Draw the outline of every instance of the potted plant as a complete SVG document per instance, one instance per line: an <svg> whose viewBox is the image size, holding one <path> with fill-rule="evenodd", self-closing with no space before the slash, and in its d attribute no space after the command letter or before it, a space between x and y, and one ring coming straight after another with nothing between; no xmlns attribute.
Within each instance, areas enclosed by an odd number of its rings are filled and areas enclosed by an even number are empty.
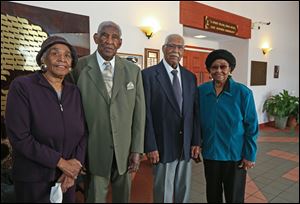
<svg viewBox="0 0 300 204"><path fill-rule="evenodd" d="M299 97L293 96L291 96L290 102L289 106L290 104L290 114L288 118L287 125L288 126L292 128L296 127L299 121Z"/></svg>
<svg viewBox="0 0 300 204"><path fill-rule="evenodd" d="M287 120L290 115L294 114L298 115L299 109L298 105L299 103L299 97L293 96L290 95L287 90L284 90L278 94L272 96L267 99L266 100L263 105L263 112L265 111L270 115L274 116L275 122L275 127L282 129L286 127Z"/></svg>

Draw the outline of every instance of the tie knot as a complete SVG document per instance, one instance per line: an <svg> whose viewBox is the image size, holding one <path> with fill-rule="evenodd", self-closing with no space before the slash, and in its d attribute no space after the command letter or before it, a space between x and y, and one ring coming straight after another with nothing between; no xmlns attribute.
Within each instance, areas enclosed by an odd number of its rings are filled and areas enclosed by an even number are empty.
<svg viewBox="0 0 300 204"><path fill-rule="evenodd" d="M105 61L103 64L107 65L105 66L110 65L110 62L109 61Z"/></svg>
<svg viewBox="0 0 300 204"><path fill-rule="evenodd" d="M178 71L174 69L174 70L171 71L171 72L174 76L177 75Z"/></svg>
<svg viewBox="0 0 300 204"><path fill-rule="evenodd" d="M112 67L110 62L109 61L105 61L103 64L105 65L105 70L111 70Z"/></svg>

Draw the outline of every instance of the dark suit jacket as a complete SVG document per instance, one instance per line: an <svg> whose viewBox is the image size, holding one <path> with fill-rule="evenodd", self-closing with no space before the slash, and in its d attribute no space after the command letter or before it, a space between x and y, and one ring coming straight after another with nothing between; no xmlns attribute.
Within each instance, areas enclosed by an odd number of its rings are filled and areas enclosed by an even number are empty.
<svg viewBox="0 0 300 204"><path fill-rule="evenodd" d="M142 72L146 104L146 118L145 141L145 153L158 150L160 155L160 162L164 163L171 162L177 159L181 158L189 161L191 153L190 154L191 145L200 145L200 135L198 105L198 95L195 75L183 67L180 66L183 96L183 100L182 115L180 112L178 102L177 104L170 79L162 61L158 65L145 69Z"/></svg>

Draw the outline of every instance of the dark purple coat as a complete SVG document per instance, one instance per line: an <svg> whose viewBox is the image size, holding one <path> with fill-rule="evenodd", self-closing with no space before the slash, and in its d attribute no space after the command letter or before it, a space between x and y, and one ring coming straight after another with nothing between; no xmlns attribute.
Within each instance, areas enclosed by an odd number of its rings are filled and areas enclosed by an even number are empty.
<svg viewBox="0 0 300 204"><path fill-rule="evenodd" d="M84 117L79 89L74 85L64 81L61 101L59 102L56 92L40 72L26 76L17 78L11 83L8 95L5 119L6 124L7 134L13 148L13 176L16 181L34 182L53 181L57 178L57 164L60 158L69 159L75 158L83 164L84 163L86 144L86 137Z"/></svg>

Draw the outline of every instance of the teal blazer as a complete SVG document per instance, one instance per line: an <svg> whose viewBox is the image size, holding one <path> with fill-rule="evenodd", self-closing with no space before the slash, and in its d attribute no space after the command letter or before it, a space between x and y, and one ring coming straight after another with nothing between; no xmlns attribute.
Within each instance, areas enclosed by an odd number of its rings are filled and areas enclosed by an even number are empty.
<svg viewBox="0 0 300 204"><path fill-rule="evenodd" d="M131 62L116 56L115 59L115 67L113 83L112 98L109 97L97 60L95 51L95 54L81 58L76 67L71 73L71 77L80 89L89 133L88 140L88 158L89 170L92 174L105 177L109 177L111 172L111 166L113 159L113 155L115 154L116 161L119 174L122 175L127 171L129 154L132 152L143 153L145 120L145 103L142 78L140 68Z"/></svg>
<svg viewBox="0 0 300 204"><path fill-rule="evenodd" d="M258 135L258 122L254 99L253 96L252 91L244 85L236 82L231 77L228 81L228 86L217 98L214 88L213 80L199 86L200 117L201 133L203 141L202 146L202 155L204 159L223 161L238 161L244 158L251 161L255 161L256 159L257 146L256 142Z"/></svg>

